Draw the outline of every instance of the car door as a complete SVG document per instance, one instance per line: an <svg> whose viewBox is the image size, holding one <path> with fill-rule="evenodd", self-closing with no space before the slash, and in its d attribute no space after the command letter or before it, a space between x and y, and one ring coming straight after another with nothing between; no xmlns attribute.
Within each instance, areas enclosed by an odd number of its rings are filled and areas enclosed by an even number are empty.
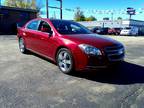
<svg viewBox="0 0 144 108"><path fill-rule="evenodd" d="M27 46L26 47L31 50L36 51L38 51L39 47L38 49L39 45L39 41L38 43L39 39L37 35L38 29L40 22L40 20L34 20L32 21L28 24L27 25L23 34L25 38L26 44Z"/></svg>
<svg viewBox="0 0 144 108"><path fill-rule="evenodd" d="M53 55L56 48L56 45L57 41L53 32L52 29L48 23L49 22L43 21L41 21L39 27L39 31L37 35L39 39L38 41L40 44L39 45L39 49L38 49L40 53L50 58L50 59L53 58Z"/></svg>

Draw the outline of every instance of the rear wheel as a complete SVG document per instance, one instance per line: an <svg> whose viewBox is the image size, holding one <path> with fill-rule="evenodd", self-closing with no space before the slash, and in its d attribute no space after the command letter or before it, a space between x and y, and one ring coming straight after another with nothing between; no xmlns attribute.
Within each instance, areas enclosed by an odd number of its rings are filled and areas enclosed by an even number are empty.
<svg viewBox="0 0 144 108"><path fill-rule="evenodd" d="M19 48L21 53L26 54L27 52L27 51L23 38L19 38Z"/></svg>
<svg viewBox="0 0 144 108"><path fill-rule="evenodd" d="M72 73L74 68L74 63L73 58L71 53L68 49L64 48L63 48L59 50L57 54L56 61L57 59L57 64L59 68L63 73L68 74Z"/></svg>

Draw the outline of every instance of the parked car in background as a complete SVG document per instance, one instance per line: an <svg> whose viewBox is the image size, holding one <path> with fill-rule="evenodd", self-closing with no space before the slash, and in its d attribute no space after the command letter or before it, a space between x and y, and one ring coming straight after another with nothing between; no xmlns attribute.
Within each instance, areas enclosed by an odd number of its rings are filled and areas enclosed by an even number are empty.
<svg viewBox="0 0 144 108"><path fill-rule="evenodd" d="M67 74L74 71L74 70L78 71L88 69L106 68L110 65L115 64L124 60L125 53L124 48L124 46L119 42L110 38L104 36L100 36L96 34L94 34L89 30L83 26L78 23L72 21L62 20L46 19L42 18L38 18L30 21L24 26L20 28L18 28L18 38L19 46L21 53L27 53L28 50L33 52L50 59L51 60L57 64L59 68L62 72Z"/></svg>
<svg viewBox="0 0 144 108"><path fill-rule="evenodd" d="M108 33L109 28L108 27L104 27L103 29L102 27L102 32L103 30L102 34L107 35Z"/></svg>
<svg viewBox="0 0 144 108"><path fill-rule="evenodd" d="M94 33L105 35L109 34L108 33L108 29L110 28L106 27L102 28L103 27L95 27L90 30Z"/></svg>
<svg viewBox="0 0 144 108"><path fill-rule="evenodd" d="M139 33L137 33L141 36L143 36L144 34L144 28L142 27L139 28Z"/></svg>
<svg viewBox="0 0 144 108"><path fill-rule="evenodd" d="M108 34L111 35L120 35L120 33L122 29L123 28L111 28L108 30Z"/></svg>
<svg viewBox="0 0 144 108"><path fill-rule="evenodd" d="M102 28L97 26L97 27L92 28L91 31L94 33L101 34L102 32Z"/></svg>
<svg viewBox="0 0 144 108"><path fill-rule="evenodd" d="M122 29L120 33L120 35L136 35L136 37L139 33L139 31L138 27L125 27L127 28Z"/></svg>

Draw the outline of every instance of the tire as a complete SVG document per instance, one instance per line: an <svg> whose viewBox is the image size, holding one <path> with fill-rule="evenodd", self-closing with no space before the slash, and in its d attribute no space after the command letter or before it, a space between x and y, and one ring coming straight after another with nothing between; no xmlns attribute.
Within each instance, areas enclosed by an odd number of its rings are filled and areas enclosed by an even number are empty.
<svg viewBox="0 0 144 108"><path fill-rule="evenodd" d="M74 72L74 62L72 54L69 50L65 48L61 48L58 52L56 58L57 64L59 68L61 71L62 72L66 74L70 74L70 73Z"/></svg>
<svg viewBox="0 0 144 108"><path fill-rule="evenodd" d="M21 53L26 54L28 52L25 45L23 38L19 38L19 49Z"/></svg>

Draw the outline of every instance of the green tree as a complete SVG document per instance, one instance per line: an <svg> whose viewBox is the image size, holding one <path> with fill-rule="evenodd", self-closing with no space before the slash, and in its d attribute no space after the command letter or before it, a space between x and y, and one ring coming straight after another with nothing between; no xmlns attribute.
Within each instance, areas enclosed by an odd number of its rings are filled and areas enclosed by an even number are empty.
<svg viewBox="0 0 144 108"><path fill-rule="evenodd" d="M117 20L122 20L122 17L118 17Z"/></svg>
<svg viewBox="0 0 144 108"><path fill-rule="evenodd" d="M37 9L36 2L36 0L5 0L5 3L3 3L7 6L13 7L26 8L33 9Z"/></svg>
<svg viewBox="0 0 144 108"><path fill-rule="evenodd" d="M83 13L83 11L81 11L79 7L77 8L76 9L75 16L74 17L75 21L85 21L85 17Z"/></svg>
<svg viewBox="0 0 144 108"><path fill-rule="evenodd" d="M107 17L106 17L104 18L102 19L104 20L111 20Z"/></svg>
<svg viewBox="0 0 144 108"><path fill-rule="evenodd" d="M91 17L86 18L86 21L97 21L97 19L93 16L89 16Z"/></svg>
<svg viewBox="0 0 144 108"><path fill-rule="evenodd" d="M36 5L36 0L32 0L31 3L32 8L34 9L38 8Z"/></svg>

